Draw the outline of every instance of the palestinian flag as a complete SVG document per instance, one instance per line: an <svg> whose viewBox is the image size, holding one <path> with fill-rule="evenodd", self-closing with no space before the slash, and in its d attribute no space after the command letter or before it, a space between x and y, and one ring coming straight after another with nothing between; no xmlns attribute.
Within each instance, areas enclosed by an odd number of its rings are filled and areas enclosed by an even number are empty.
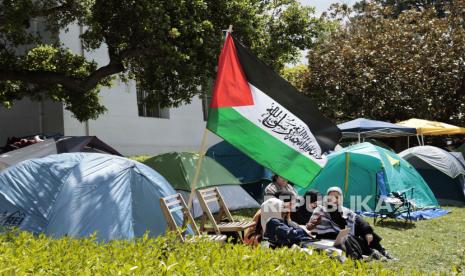
<svg viewBox="0 0 465 276"><path fill-rule="evenodd" d="M325 152L333 149L339 140L341 135L337 126L321 115L314 103L252 54L249 50L242 46L232 35L228 34L219 59L218 70L208 117L207 128L249 156L257 162L300 186L306 187L326 163Z"/></svg>

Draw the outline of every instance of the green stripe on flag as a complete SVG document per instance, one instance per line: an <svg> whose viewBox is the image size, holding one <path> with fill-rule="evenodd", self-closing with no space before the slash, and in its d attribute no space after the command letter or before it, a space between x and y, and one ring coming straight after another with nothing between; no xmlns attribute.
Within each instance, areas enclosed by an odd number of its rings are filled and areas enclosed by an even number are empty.
<svg viewBox="0 0 465 276"><path fill-rule="evenodd" d="M207 127L209 129L262 165L269 168L279 175L283 176L293 183L303 187L307 187L312 179L318 174L321 168L317 163L302 155L304 154L297 151L248 120L238 112L232 108L211 108L209 111L209 117Z"/></svg>

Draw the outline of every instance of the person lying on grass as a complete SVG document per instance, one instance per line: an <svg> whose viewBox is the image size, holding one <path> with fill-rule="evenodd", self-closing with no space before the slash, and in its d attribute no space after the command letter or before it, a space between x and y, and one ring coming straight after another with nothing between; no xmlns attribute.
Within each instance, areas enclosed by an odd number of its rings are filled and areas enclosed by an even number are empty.
<svg viewBox="0 0 465 276"><path fill-rule="evenodd" d="M350 257L356 259L361 259L363 255L367 255L374 259L394 259L380 244L382 238L376 234L371 226L358 215L349 209L342 206L343 199L342 194L342 190L338 187L332 187L328 189L326 199L323 206L320 206L315 209L312 216L306 226L309 231L316 234L317 238L326 239L335 239L340 231L345 228L350 228L349 235L343 238L342 243L336 246L343 250Z"/></svg>

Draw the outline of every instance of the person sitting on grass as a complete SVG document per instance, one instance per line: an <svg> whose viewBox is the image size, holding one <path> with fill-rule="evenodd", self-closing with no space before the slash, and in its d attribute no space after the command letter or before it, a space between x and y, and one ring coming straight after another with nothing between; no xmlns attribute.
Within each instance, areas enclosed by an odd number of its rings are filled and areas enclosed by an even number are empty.
<svg viewBox="0 0 465 276"><path fill-rule="evenodd" d="M291 217L292 221L293 221L300 225L306 225L309 221L312 215L314 210L316 209L318 205L321 205L322 197L321 193L315 190L309 190L304 194L303 199L303 204L297 207L295 212L291 212Z"/></svg>
<svg viewBox="0 0 465 276"><path fill-rule="evenodd" d="M293 186L292 185L288 183L288 180L276 174L274 174L272 178L272 180L265 189L265 200L270 197L274 197L277 192L285 191L290 192L292 193L294 197L297 197L297 193Z"/></svg>
<svg viewBox="0 0 465 276"><path fill-rule="evenodd" d="M270 198L263 203L261 207L261 223L263 230L263 240L267 241L271 244L277 247L281 247L285 246L290 247L294 245L303 246L312 240L310 233L291 220L290 215L291 211L294 207L295 202L295 198L293 193L287 191L283 191L275 194L273 198Z"/></svg>
<svg viewBox="0 0 465 276"><path fill-rule="evenodd" d="M382 238L376 234L371 226L359 216L349 209L342 206L343 199L342 194L342 190L338 187L332 187L328 189L325 204L316 208L307 225L307 230L316 233L317 238L328 239L335 239L340 231L345 228L350 228L349 235L345 237L340 245L336 246L343 250L350 257L356 259L360 259L363 255L367 255L374 259L394 259L380 244Z"/></svg>

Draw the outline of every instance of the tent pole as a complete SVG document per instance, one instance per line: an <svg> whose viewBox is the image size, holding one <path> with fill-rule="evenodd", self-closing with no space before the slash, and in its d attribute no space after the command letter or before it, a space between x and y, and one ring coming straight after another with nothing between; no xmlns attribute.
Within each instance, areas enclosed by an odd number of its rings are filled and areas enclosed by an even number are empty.
<svg viewBox="0 0 465 276"><path fill-rule="evenodd" d="M418 145L421 146L421 143L419 135L417 133L416 138L417 136Z"/></svg>
<svg viewBox="0 0 465 276"><path fill-rule="evenodd" d="M407 143L409 149L409 136L407 136Z"/></svg>
<svg viewBox="0 0 465 276"><path fill-rule="evenodd" d="M424 137L422 133L421 135L422 145L423 147L425 145L424 141Z"/></svg>
<svg viewBox="0 0 465 276"><path fill-rule="evenodd" d="M362 142L361 141L360 133L358 133L358 143Z"/></svg>
<svg viewBox="0 0 465 276"><path fill-rule="evenodd" d="M192 208L193 204L193 198L199 178L201 168L203 159L204 159L205 153L206 143L208 134L208 130L205 126L205 129L203 135L199 152L199 158L196 165L196 169L195 173L194 178L191 184L191 191L189 197L188 203L188 207L189 211Z"/></svg>
<svg viewBox="0 0 465 276"><path fill-rule="evenodd" d="M345 173L344 190L344 198L347 194L348 189L349 173L349 168L350 156L348 152L346 152L345 155L345 161L346 168Z"/></svg>

